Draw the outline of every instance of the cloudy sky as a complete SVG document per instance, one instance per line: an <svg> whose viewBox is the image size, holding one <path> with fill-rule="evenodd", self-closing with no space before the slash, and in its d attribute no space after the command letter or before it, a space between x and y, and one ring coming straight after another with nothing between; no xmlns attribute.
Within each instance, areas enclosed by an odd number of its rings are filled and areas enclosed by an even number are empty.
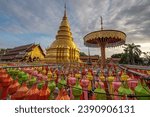
<svg viewBox="0 0 150 117"><path fill-rule="evenodd" d="M131 43L140 44L142 51L150 51L150 0L5 0L0 0L0 48L9 48L21 45L32 43L40 43L43 48L47 48L55 39L56 34L63 16L64 8L64 1L66 1L67 5L67 13L74 39L75 42L81 51L87 52L88 48L84 46L83 41L83 37L88 33L92 31L99 30L100 28L100 16L103 16L104 29L113 29L120 30L126 33L127 35L126 43ZM107 56L123 51L121 47L107 49ZM97 54L101 53L99 49L91 49L90 47L91 54Z"/></svg>

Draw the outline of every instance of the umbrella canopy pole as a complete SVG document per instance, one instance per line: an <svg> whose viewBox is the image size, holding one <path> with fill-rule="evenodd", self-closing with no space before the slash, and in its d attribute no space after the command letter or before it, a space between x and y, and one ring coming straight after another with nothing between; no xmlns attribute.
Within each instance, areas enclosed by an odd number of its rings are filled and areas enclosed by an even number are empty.
<svg viewBox="0 0 150 117"><path fill-rule="evenodd" d="M101 48L101 69L104 69L105 67L105 47L106 43L101 43L99 44Z"/></svg>

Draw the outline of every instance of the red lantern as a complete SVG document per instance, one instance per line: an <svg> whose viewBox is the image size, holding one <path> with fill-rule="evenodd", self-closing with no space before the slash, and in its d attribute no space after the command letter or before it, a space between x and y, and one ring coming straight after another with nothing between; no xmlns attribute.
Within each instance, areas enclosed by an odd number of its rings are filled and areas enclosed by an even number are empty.
<svg viewBox="0 0 150 117"><path fill-rule="evenodd" d="M8 87L3 87L2 90L1 98L2 100L6 100L8 95Z"/></svg>
<svg viewBox="0 0 150 117"><path fill-rule="evenodd" d="M3 74L2 85L3 87L7 87L12 83L13 79L7 74L5 74L4 76Z"/></svg>
<svg viewBox="0 0 150 117"><path fill-rule="evenodd" d="M48 66L45 67L46 72L46 76L47 75L49 68L48 70Z"/></svg>
<svg viewBox="0 0 150 117"><path fill-rule="evenodd" d="M7 75L5 70L4 69L0 69L0 82L2 82L2 81L6 75Z"/></svg>
<svg viewBox="0 0 150 117"><path fill-rule="evenodd" d="M48 99L50 95L50 91L47 85L47 82L42 88L39 93L39 100L48 100Z"/></svg>
<svg viewBox="0 0 150 117"><path fill-rule="evenodd" d="M9 86L8 91L9 95L11 95L15 93L18 89L20 87L20 83L19 85L18 80L13 80L12 84Z"/></svg>
<svg viewBox="0 0 150 117"><path fill-rule="evenodd" d="M28 91L28 89L26 83L23 83L21 87L18 89L16 93L11 96L11 99L14 100L21 100L25 98L26 94Z"/></svg>
<svg viewBox="0 0 150 117"><path fill-rule="evenodd" d="M1 74L6 74L6 70L4 69L0 69L0 74L3 75Z"/></svg>
<svg viewBox="0 0 150 117"><path fill-rule="evenodd" d="M122 75L123 71L121 70L118 74L120 77Z"/></svg>
<svg viewBox="0 0 150 117"><path fill-rule="evenodd" d="M86 75L86 72L84 68L82 71L82 74L83 76Z"/></svg>
<svg viewBox="0 0 150 117"><path fill-rule="evenodd" d="M28 100L37 100L39 97L39 91L37 87L37 84L34 84L30 90L26 93L26 95L25 99Z"/></svg>
<svg viewBox="0 0 150 117"><path fill-rule="evenodd" d="M0 96L1 94L0 99L7 99L8 91L8 87L12 82L12 78L10 78L10 77L6 72L6 70L2 69L0 71L0 80L1 88L1 92Z"/></svg>
<svg viewBox="0 0 150 117"><path fill-rule="evenodd" d="M56 96L56 100L70 100L70 98L67 93L65 89L63 87L59 92L57 98Z"/></svg>
<svg viewBox="0 0 150 117"><path fill-rule="evenodd" d="M0 82L0 100L2 95L2 90L3 88Z"/></svg>

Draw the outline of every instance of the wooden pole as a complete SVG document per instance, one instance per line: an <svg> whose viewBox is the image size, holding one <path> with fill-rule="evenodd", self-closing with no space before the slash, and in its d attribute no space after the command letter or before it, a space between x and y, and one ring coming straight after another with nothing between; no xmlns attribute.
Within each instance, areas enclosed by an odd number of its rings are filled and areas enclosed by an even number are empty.
<svg viewBox="0 0 150 117"><path fill-rule="evenodd" d="M101 49L101 69L104 69L105 67L105 63L106 65L105 60L106 62L105 57L105 45L107 44L103 43L98 44L100 45Z"/></svg>

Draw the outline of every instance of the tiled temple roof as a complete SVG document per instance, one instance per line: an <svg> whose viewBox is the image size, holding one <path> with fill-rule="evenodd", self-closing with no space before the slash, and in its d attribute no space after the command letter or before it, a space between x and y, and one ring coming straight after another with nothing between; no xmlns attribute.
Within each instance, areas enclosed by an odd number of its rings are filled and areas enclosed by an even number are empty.
<svg viewBox="0 0 150 117"><path fill-rule="evenodd" d="M31 43L33 44L24 45L16 47L13 48L8 50L5 54L0 56L0 59L3 61L7 60L8 61L13 61L23 59L21 58L25 57L26 54L32 50L32 48L36 47L34 46L39 46L39 48L40 48L42 53L45 55L43 52L43 51L39 44L37 44Z"/></svg>

